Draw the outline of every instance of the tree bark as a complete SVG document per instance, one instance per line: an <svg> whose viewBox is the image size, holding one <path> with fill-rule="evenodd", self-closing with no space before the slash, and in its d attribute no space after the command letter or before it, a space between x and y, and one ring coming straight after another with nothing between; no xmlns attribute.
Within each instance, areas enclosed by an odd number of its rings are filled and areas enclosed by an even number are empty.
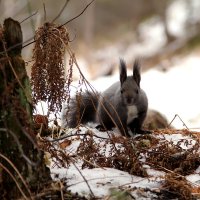
<svg viewBox="0 0 200 200"><path fill-rule="evenodd" d="M0 26L0 101L0 170L1 174L0 179L0 199L15 199L22 195L25 199L30 197L32 192L39 189L41 185L50 179L50 172L46 167L43 160L43 153L38 149L34 133L32 127L32 112L31 91L28 77L25 68L25 63L21 57L22 43L22 33L20 24L16 21L8 17L4 22L3 28ZM25 185L20 177L19 173L21 174L26 183Z"/></svg>

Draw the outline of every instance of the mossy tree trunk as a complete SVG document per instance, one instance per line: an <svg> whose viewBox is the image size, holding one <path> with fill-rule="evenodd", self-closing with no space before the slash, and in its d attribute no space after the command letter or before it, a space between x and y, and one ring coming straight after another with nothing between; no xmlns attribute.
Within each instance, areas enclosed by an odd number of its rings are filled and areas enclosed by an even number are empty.
<svg viewBox="0 0 200 200"><path fill-rule="evenodd" d="M22 44L22 33L20 24L16 21L10 18L9 18L4 21L3 28L0 26L0 175L0 199L14 199L24 193L24 196L30 198L30 191L32 192L39 189L41 185L51 178L49 171L45 166L43 159L43 154L37 147L34 133L32 127L32 112L31 93L28 76L26 75L25 64L21 56ZM26 182L30 190L29 192L16 170L18 170ZM22 190L20 193L19 186Z"/></svg>

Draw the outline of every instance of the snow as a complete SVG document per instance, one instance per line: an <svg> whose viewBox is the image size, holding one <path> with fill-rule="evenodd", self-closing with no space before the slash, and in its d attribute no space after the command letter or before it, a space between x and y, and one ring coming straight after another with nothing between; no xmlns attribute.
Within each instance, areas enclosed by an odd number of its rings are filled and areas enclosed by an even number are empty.
<svg viewBox="0 0 200 200"><path fill-rule="evenodd" d="M195 170L194 174L193 174L186 176L186 179L195 185L200 185L200 166Z"/></svg>
<svg viewBox="0 0 200 200"><path fill-rule="evenodd" d="M167 17L169 22L168 23L169 29L174 35L179 36L183 36L185 29L185 23L188 18L188 6L186 1L178 0L173 2L172 2L169 7L167 11Z"/></svg>
<svg viewBox="0 0 200 200"><path fill-rule="evenodd" d="M78 161L74 164L70 164L69 168L61 167L57 167L52 160L50 169L51 173L53 179L58 180L65 178L70 191L73 193L77 193L84 196L89 197L91 192L90 189L94 193L96 197L104 197L110 195L111 188L118 188L125 189L129 187L146 188L152 188L150 189L159 188L161 179L160 177L163 173L152 169L148 169L148 173L153 177L149 178L144 178L136 176L130 175L129 173L115 169L111 168L102 168L86 169L88 168L83 169L81 168L82 162ZM70 149L71 154L72 148L75 154L77 147L77 141L73 141L71 145L65 149L66 151ZM94 129L93 130L96 135L101 134L101 136L106 138L107 133L101 133ZM80 133L84 133L86 129L82 128ZM95 141L100 142L100 139L95 139ZM87 183L84 181L83 176L87 181ZM110 148L106 147L107 151ZM142 198L137 197L141 200ZM89 188L88 186L89 183Z"/></svg>
<svg viewBox="0 0 200 200"><path fill-rule="evenodd" d="M200 100L200 95L198 92L198 85L200 85L200 77L199 79L200 70L199 66L200 64L200 60L199 56L195 55L190 55L185 58L183 58L169 69L167 72L162 72L155 69L150 70L142 76L142 86L146 92L149 100L149 107L155 109L159 111L165 115L170 122L177 113L180 117L189 128L198 128L200 123L200 113L198 109ZM182 122L179 119L172 124L177 128L183 128Z"/></svg>
<svg viewBox="0 0 200 200"><path fill-rule="evenodd" d="M97 197L101 197L109 194L109 189L112 188L121 186L130 183L134 186L138 186L138 184L143 186L146 187L147 185L151 185L155 187L156 187L156 184L149 183L142 178L138 177L134 177L130 176L127 172L123 172L115 169L109 168L105 168L103 169L99 168L95 168L93 169L85 169L81 170L82 175L86 178L93 192ZM77 192L82 195L89 194L90 194L90 191L87 184L86 183L80 175L78 171L75 167L70 167L67 172L69 175L70 173L68 185L69 184L70 186L71 184L70 189L73 193Z"/></svg>
<svg viewBox="0 0 200 200"><path fill-rule="evenodd" d="M189 149L191 148L195 145L196 141L188 136L183 136L183 135L179 133L180 134L176 133L178 134L173 134L167 135L169 134L164 134L159 136L160 139L163 140L170 142L171 142L175 145L179 143L179 144L181 148L187 150L185 149ZM187 140L187 144L185 143Z"/></svg>
<svg viewBox="0 0 200 200"><path fill-rule="evenodd" d="M77 193L88 198L91 194L91 190L95 195L96 197L101 198L109 197L113 190L127 190L137 199L152 199L156 195L150 192L145 192L141 189L149 189L150 191L159 190L163 181L164 181L165 172L156 170L152 168L148 165L144 163L143 167L147 170L147 172L150 177L141 177L129 174L130 173L126 172L112 168L106 168L96 167L92 169L86 168L82 169L82 165L83 161L81 159L75 160L67 167L62 167L56 164L58 161L51 159L51 163L50 167L52 178L55 180L64 180L67 184L69 190L73 193ZM165 141L173 142L175 144L179 143L182 148L186 150L191 148L197 142L189 136L184 136L179 133L170 135L166 134L154 135L154 137L159 138L159 142L160 144ZM84 136L74 136L66 138L69 140L72 139L72 143L64 149L61 149L68 154L70 151L70 155L75 155L81 139ZM200 167L192 174L185 177L193 186L200 186L200 174L199 176ZM106 150L107 151L106 155L108 156L109 148L109 144L107 144L105 148L104 144L103 146L104 140L94 137L94 141L97 143L102 144L102 151ZM95 129L91 129L95 135L100 136L103 138L108 138L108 133L104 132L100 132ZM55 147L60 150L59 148L59 144L66 140L63 138L68 134L65 134L59 142L60 143L55 143ZM78 134L84 134L88 127L81 127ZM184 145L184 141L190 141L188 146ZM145 162L144 156L143 154L142 162ZM113 134L113 132L109 132L109 134ZM115 145L120 149L120 146Z"/></svg>
<svg viewBox="0 0 200 200"><path fill-rule="evenodd" d="M200 175L198 174L193 174L186 176L186 179L192 183L194 185L200 186L198 185L200 185Z"/></svg>

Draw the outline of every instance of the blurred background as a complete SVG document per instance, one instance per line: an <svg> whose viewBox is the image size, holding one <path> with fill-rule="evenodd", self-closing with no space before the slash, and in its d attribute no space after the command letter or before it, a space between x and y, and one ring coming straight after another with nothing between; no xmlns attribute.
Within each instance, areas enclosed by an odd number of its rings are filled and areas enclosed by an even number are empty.
<svg viewBox="0 0 200 200"><path fill-rule="evenodd" d="M103 91L113 82L118 80L118 66L119 58L124 58L130 68L130 73L135 58L140 58L142 65L142 86L149 98L149 107L161 112L170 122L177 113L182 120L182 122L177 116L172 125L178 128L183 128L183 120L188 128L200 129L200 111L199 107L200 97L198 90L200 83L200 0L109 0L95 0L81 16L66 25L70 35L71 45L77 58L79 65L84 74L93 84L98 90ZM36 30L46 22L53 21L58 24L63 24L80 13L87 5L91 1L87 0L73 0L69 1L63 0L0 0L0 20L2 25L4 18L11 17L20 22L23 30L24 40L24 44L34 36ZM23 48L23 57L27 63L27 68L28 74L30 74L33 44ZM24 21L23 20L34 13L36 14ZM79 75L77 74L74 79L78 79Z"/></svg>

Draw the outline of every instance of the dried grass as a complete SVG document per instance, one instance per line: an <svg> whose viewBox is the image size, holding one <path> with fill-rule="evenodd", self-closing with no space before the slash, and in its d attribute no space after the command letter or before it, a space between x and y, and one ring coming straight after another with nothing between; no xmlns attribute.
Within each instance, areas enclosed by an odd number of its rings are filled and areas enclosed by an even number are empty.
<svg viewBox="0 0 200 200"><path fill-rule="evenodd" d="M108 138L101 138L97 140L100 136L96 136L90 129L84 133L79 133L78 131L74 134L70 136L62 137L59 143L59 138L55 139L57 143L47 142L48 145L44 145L41 147L50 153L54 161L54 165L68 167L70 163L75 163L81 160L82 162L82 168L105 168L105 167L118 169L130 173L130 174L142 177L150 178L144 166L149 165L152 169L164 171L166 174L163 178L162 185L159 192L156 193L162 199L169 199L173 198L182 199L195 199L193 193L197 196L199 195L199 188L193 185L185 179L185 176L195 172L195 170L199 167L200 163L198 148L199 150L200 148L198 141L190 148L186 151L181 146L181 144L189 145L190 144L183 140L175 144L166 140L161 140L155 136L162 133L165 134L165 130L154 131L154 135L141 135L135 138L128 138L121 136L116 136L112 135ZM70 146L73 141L81 141L76 152L70 152L68 146ZM165 129L167 134L175 134L176 130ZM193 132L187 131L187 135L193 136ZM180 134L181 130L178 130L177 133ZM185 129L181 133L185 134ZM145 154L146 159L143 158Z"/></svg>

